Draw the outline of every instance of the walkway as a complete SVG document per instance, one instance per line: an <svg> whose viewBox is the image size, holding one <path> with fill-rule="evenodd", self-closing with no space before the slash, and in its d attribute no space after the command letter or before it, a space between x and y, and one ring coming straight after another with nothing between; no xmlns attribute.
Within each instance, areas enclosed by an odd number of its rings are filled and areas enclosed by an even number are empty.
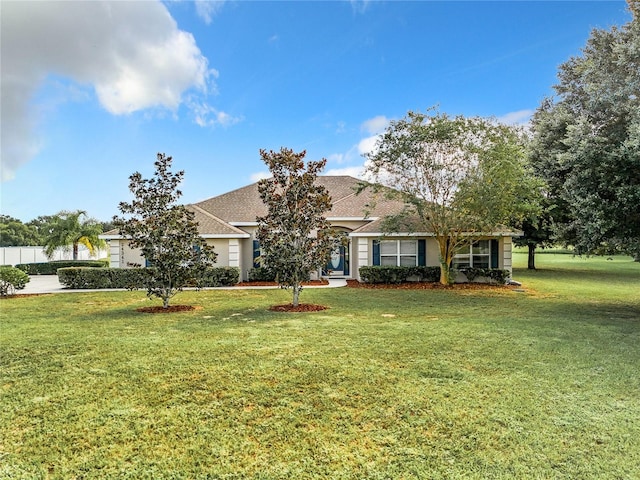
<svg viewBox="0 0 640 480"><path fill-rule="evenodd" d="M66 289L59 281L57 275L35 275L30 277L30 281L24 289L15 291L16 294L68 293L75 293L105 291L126 291L123 289L102 289L98 290L84 289ZM303 288L332 288L343 287L347 285L345 278L328 278L329 284L320 286L306 286ZM274 286L252 286L247 287L207 287L202 290L219 290L258 289L274 289L280 287Z"/></svg>

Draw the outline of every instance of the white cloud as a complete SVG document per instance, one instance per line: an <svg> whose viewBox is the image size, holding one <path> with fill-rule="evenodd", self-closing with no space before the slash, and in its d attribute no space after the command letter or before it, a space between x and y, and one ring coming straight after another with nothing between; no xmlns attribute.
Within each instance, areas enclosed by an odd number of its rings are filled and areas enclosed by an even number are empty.
<svg viewBox="0 0 640 480"><path fill-rule="evenodd" d="M364 172L364 165L359 166L355 166L342 168L329 169L322 175L342 176L344 175L359 178L363 178Z"/></svg>
<svg viewBox="0 0 640 480"><path fill-rule="evenodd" d="M386 129L389 124L390 120L385 116L380 115L370 119L363 122L360 129L372 135L380 134Z"/></svg>
<svg viewBox="0 0 640 480"><path fill-rule="evenodd" d="M213 18L222 8L224 6L225 0L196 0L195 3L196 11L199 17L208 25L211 23Z"/></svg>
<svg viewBox="0 0 640 480"><path fill-rule="evenodd" d="M209 127L218 126L229 127L242 121L243 117L235 117L225 112L221 111L206 103L196 99L192 99L188 101L189 108L194 116L194 122L202 127Z"/></svg>
<svg viewBox="0 0 640 480"><path fill-rule="evenodd" d="M529 123L531 119L531 117L535 112L536 110L526 109L513 112L510 112L497 118L498 122L509 125L525 125Z"/></svg>
<svg viewBox="0 0 640 480"><path fill-rule="evenodd" d="M358 162L360 164L334 168L327 170L326 175L348 175L360 178L364 178L366 162L363 157L372 152L375 148L378 140L391 121L386 117L381 115L367 120L362 123L360 127L360 131L370 134L362 139L347 151L343 153L336 153L329 155L328 160L331 163L341 165Z"/></svg>
<svg viewBox="0 0 640 480"><path fill-rule="evenodd" d="M268 172L255 172L250 175L250 178L252 182L257 182L260 180L270 178L272 175Z"/></svg>
<svg viewBox="0 0 640 480"><path fill-rule="evenodd" d="M2 63L1 93L2 139L2 179L11 179L18 168L38 153L38 141L33 139L38 120L31 103L38 89L49 75L53 74L81 85L91 86L103 108L115 116L151 108L161 108L175 111L182 102L184 91L197 88L204 95L211 92L216 72L211 70L191 34L180 30L164 5L157 1L134 2L104 1L74 2L59 1L41 2L13 2L3 2L1 23L2 35L1 49Z"/></svg>
<svg viewBox="0 0 640 480"><path fill-rule="evenodd" d="M375 147L379 137L380 136L376 135L372 136L362 139L358 144L357 149L360 155L365 155L373 151Z"/></svg>

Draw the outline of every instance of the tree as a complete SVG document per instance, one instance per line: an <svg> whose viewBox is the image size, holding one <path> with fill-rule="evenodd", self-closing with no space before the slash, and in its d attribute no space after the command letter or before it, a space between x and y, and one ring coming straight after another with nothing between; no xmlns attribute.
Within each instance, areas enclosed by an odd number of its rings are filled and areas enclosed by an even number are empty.
<svg viewBox="0 0 640 480"><path fill-rule="evenodd" d="M524 219L519 226L523 232L523 236L514 238L515 245L528 247L528 261L527 265L529 270L535 270L535 254L538 247L545 248L553 244L552 218L550 210L543 199L540 213L534 213L529 217Z"/></svg>
<svg viewBox="0 0 640 480"><path fill-rule="evenodd" d="M113 218L114 224L123 236L130 239L129 245L134 248L140 248L143 256L153 268L149 269L146 278L147 296L160 298L163 302L163 308L168 308L170 299L178 293L187 285L199 279L208 267L214 264L217 256L213 248L198 234L198 225L194 218L195 214L184 206L176 203L183 193L178 188L184 176L184 170L173 174L170 170L172 158L158 152L154 177L150 179L143 179L140 173L136 172L129 177L129 188L135 198L130 203L124 202L119 203L119 209L123 216Z"/></svg>
<svg viewBox="0 0 640 480"><path fill-rule="evenodd" d="M564 215L554 219L555 236L565 244L573 245L578 254L588 254L615 250L632 254L640 260L640 140L640 0L629 0L628 5L633 19L628 24L609 30L593 30L581 54L568 60L559 68L559 82L555 87L556 97L544 100L534 116L531 160L537 172L549 184L549 194Z"/></svg>
<svg viewBox="0 0 640 480"><path fill-rule="evenodd" d="M389 233L408 229L433 232L439 245L441 274L440 281L444 285L452 282L451 263L456 252L473 237L491 232L512 220L520 221L539 209L538 205L540 182L534 179L526 163L524 139L516 129L480 118L451 117L431 110L427 113L410 112L401 120L393 121L378 141L375 149L367 155L366 171L373 182L387 186L387 195L397 196L405 202L406 209L398 215L386 217L384 229Z"/></svg>
<svg viewBox="0 0 640 480"><path fill-rule="evenodd" d="M54 227L54 223L56 222L58 217L55 215L43 215L45 216L40 216L26 223L27 226L35 231L38 237L38 241L37 245L42 245L45 243L46 239L51 233Z"/></svg>
<svg viewBox="0 0 640 480"><path fill-rule="evenodd" d="M0 215L0 247L19 246L32 246L39 245L37 231L28 225L24 224L18 219L5 215Z"/></svg>
<svg viewBox="0 0 640 480"><path fill-rule="evenodd" d="M88 217L86 212L81 210L71 212L62 211L55 215L52 223L50 232L44 237L44 253L48 258L52 258L56 250L60 248L67 249L71 247L74 261L78 259L78 249L80 244L84 245L88 249L91 256L96 255L98 249L106 246L106 242L98 237L102 232L102 228L100 223L93 219Z"/></svg>
<svg viewBox="0 0 640 480"><path fill-rule="evenodd" d="M306 152L296 153L289 149L281 148L280 152L260 150L260 155L272 174L272 178L260 180L258 186L260 197L267 207L268 212L266 216L258 218L259 225L257 233L263 264L276 273L277 280L281 287L293 289L292 305L297 308L303 281L308 280L310 272L327 262L331 253L339 244L340 240L324 216L332 207L331 199L325 187L315 184L315 180L326 164L326 160L303 162Z"/></svg>

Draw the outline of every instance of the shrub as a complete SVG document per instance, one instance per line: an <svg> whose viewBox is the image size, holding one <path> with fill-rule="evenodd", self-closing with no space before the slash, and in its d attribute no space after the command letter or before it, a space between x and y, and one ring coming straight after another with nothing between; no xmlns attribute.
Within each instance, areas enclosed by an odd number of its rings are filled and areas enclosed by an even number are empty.
<svg viewBox="0 0 640 480"><path fill-rule="evenodd" d="M59 281L66 287L72 289L90 289L125 288L130 290L147 288L148 277L153 272L153 268L136 268L132 269L108 268L67 267L58 270ZM194 281L191 286L206 287L230 286L239 282L239 272L238 268L222 267L213 267L207 269L199 282Z"/></svg>
<svg viewBox="0 0 640 480"><path fill-rule="evenodd" d="M10 266L0 266L0 296L7 296L15 293L15 290L19 290L24 289L26 285L30 280L28 275L20 269Z"/></svg>
<svg viewBox="0 0 640 480"><path fill-rule="evenodd" d="M106 268L109 264L108 260L63 260L58 261L23 264L18 264L15 266L29 275L55 275L60 268L75 267Z"/></svg>
<svg viewBox="0 0 640 480"><path fill-rule="evenodd" d="M230 267L209 267L204 273L197 286L202 287L210 287L231 286L239 283L240 273L238 268Z"/></svg>
<svg viewBox="0 0 640 480"><path fill-rule="evenodd" d="M423 282L435 282L439 280L440 275L440 271L439 267L416 266L412 267L386 266L366 266L359 269L360 276L363 282L368 283L396 284L406 282L413 277L416 281Z"/></svg>
<svg viewBox="0 0 640 480"><path fill-rule="evenodd" d="M440 277L440 267L429 267L423 266L409 267L387 266L367 266L365 267L360 267L359 271L361 280L366 283L397 284L412 280L422 282L438 282ZM460 270L467 278L470 283L479 278L486 278L491 283L505 284L508 279L510 274L508 270L496 269L472 268L465 268Z"/></svg>
<svg viewBox="0 0 640 480"><path fill-rule="evenodd" d="M510 276L510 272L508 270L500 269L478 268L467 267L467 268L460 269L460 272L464 274L467 278L469 282L473 282L477 278L486 278L490 283L505 284Z"/></svg>
<svg viewBox="0 0 640 480"><path fill-rule="evenodd" d="M251 282L276 282L276 273L273 271L265 267L256 267L248 270L248 280Z"/></svg>

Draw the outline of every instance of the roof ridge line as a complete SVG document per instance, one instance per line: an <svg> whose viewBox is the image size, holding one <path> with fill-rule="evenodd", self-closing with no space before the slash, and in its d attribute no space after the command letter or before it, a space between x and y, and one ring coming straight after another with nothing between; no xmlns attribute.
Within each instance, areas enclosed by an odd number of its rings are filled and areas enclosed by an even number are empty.
<svg viewBox="0 0 640 480"><path fill-rule="evenodd" d="M227 226L236 232L244 234L248 232L246 232L236 227L225 221L213 214L194 204L189 204L190 207L213 219L217 222L226 226Z"/></svg>

